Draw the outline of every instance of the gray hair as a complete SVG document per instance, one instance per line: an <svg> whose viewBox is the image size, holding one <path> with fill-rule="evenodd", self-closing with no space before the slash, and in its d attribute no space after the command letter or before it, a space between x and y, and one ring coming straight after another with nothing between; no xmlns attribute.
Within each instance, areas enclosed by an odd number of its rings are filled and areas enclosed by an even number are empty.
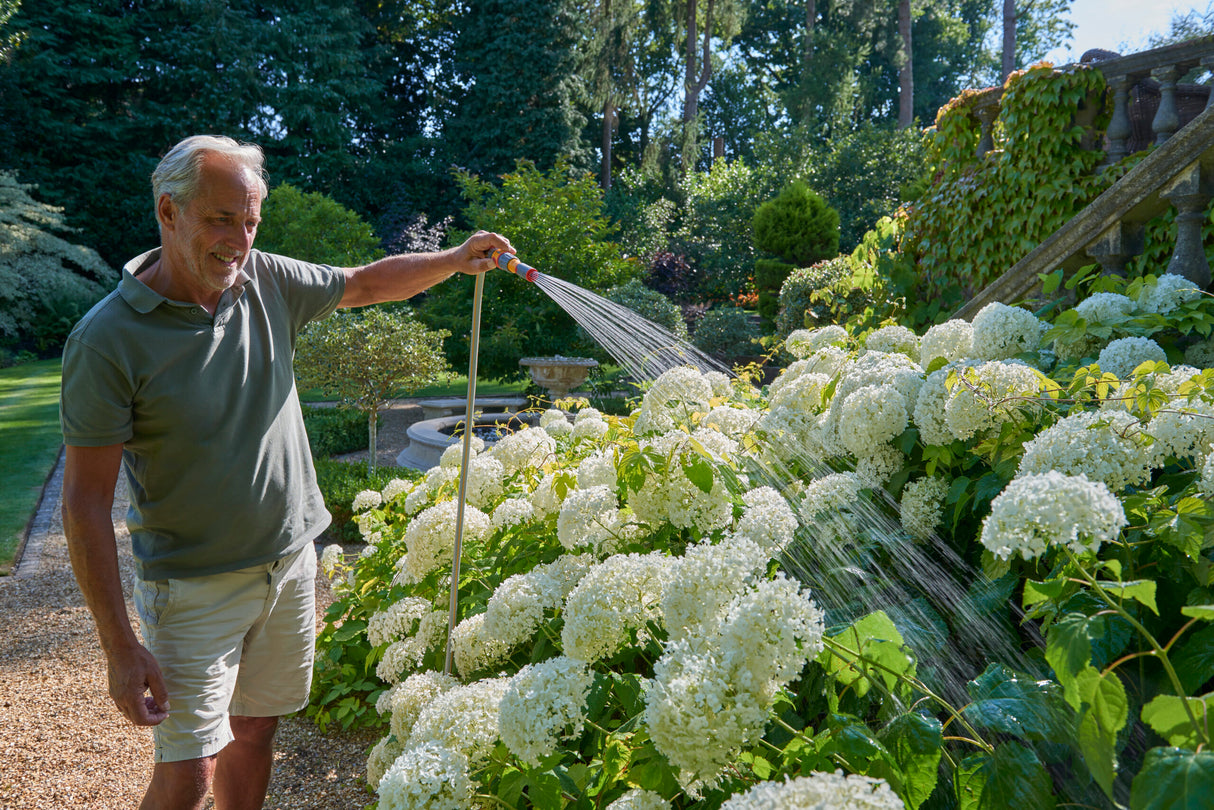
<svg viewBox="0 0 1214 810"><path fill-rule="evenodd" d="M264 155L260 147L251 143L240 143L226 136L197 135L186 138L173 147L160 162L151 177L154 201L155 206L162 194L168 194L177 205L184 207L197 195L203 157L209 152L223 154L250 171L256 177L263 199L268 192L264 162Z"/></svg>

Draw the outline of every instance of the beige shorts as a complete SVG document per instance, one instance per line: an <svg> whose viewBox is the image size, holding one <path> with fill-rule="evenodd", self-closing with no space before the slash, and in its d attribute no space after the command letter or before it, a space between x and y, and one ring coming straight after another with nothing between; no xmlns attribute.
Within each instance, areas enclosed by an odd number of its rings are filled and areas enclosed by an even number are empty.
<svg viewBox="0 0 1214 810"><path fill-rule="evenodd" d="M170 700L170 715L154 728L155 762L171 762L215 755L233 739L228 716L271 717L287 715L306 706L310 690L315 634L315 592L316 556L312 542L300 550L274 562L226 573L195 578L135 582L135 601L145 645L155 657L164 676Z"/></svg>

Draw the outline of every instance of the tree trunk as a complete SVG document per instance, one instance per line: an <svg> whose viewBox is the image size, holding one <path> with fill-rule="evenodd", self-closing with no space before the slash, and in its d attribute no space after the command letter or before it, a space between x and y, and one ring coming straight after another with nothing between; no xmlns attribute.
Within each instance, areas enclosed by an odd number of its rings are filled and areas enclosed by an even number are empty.
<svg viewBox="0 0 1214 810"><path fill-rule="evenodd" d="M682 148L682 163L684 172L694 167L697 140L695 130L698 113L698 99L711 77L711 37L714 7L714 0L707 0L705 23L702 36L702 45L696 41L700 38L697 22L698 0L689 0L686 19L687 37L685 48L685 95L683 115L684 134ZM697 47L701 47L702 53L697 65Z"/></svg>
<svg viewBox="0 0 1214 810"><path fill-rule="evenodd" d="M377 433L378 411L374 409L370 411L368 424L369 438L368 473L370 477L375 474L377 467Z"/></svg>
<svg viewBox="0 0 1214 810"><path fill-rule="evenodd" d="M898 124L902 129L913 125L914 111L913 61L910 0L900 0L898 8L898 26L902 49L899 74L899 109Z"/></svg>
<svg viewBox="0 0 1214 810"><path fill-rule="evenodd" d="M1015 0L1003 0L1003 31L1001 81L1003 83L1015 68L1016 30L1017 15L1016 11Z"/></svg>
<svg viewBox="0 0 1214 810"><path fill-rule="evenodd" d="M604 102L601 141L601 162L600 185L604 191L611 189L612 177L611 167L612 157L612 146L616 109L612 101L609 99Z"/></svg>

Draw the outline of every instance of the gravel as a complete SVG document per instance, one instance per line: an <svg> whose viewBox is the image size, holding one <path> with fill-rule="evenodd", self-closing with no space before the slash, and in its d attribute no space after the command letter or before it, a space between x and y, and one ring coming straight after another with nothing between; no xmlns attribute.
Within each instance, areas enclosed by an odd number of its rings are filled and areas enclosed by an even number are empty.
<svg viewBox="0 0 1214 810"><path fill-rule="evenodd" d="M59 516L60 493L53 476L34 522L26 553L12 576L0 578L0 809L24 810L28 808L136 808L152 772L151 730L134 726L121 716L108 697L105 667L92 619L74 582ZM275 764L265 808L284 810L352 810L374 802L374 794L365 786L365 754L380 735L375 732L345 733L331 729L325 734L306 717L285 718L278 731ZM133 577L129 538L125 532L125 485L120 484L114 511L119 557L128 589L128 609L136 622L129 600L129 584ZM380 432L381 458L393 460L403 446L403 432L422 410L417 406L395 408L408 417ZM331 598L322 574L318 579L318 604L325 605Z"/></svg>

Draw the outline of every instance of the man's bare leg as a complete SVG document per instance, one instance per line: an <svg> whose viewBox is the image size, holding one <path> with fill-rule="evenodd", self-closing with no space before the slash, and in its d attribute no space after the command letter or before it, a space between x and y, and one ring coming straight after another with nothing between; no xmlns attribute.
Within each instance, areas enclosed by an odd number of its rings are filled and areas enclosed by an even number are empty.
<svg viewBox="0 0 1214 810"><path fill-rule="evenodd" d="M140 810L200 810L204 805L216 766L216 756L204 758L155 764L151 783L140 806Z"/></svg>
<svg viewBox="0 0 1214 810"><path fill-rule="evenodd" d="M270 778L273 759L273 741L278 722L278 717L255 717L231 716L229 720L234 739L219 754L214 773L213 790L216 810L259 810L263 805Z"/></svg>

